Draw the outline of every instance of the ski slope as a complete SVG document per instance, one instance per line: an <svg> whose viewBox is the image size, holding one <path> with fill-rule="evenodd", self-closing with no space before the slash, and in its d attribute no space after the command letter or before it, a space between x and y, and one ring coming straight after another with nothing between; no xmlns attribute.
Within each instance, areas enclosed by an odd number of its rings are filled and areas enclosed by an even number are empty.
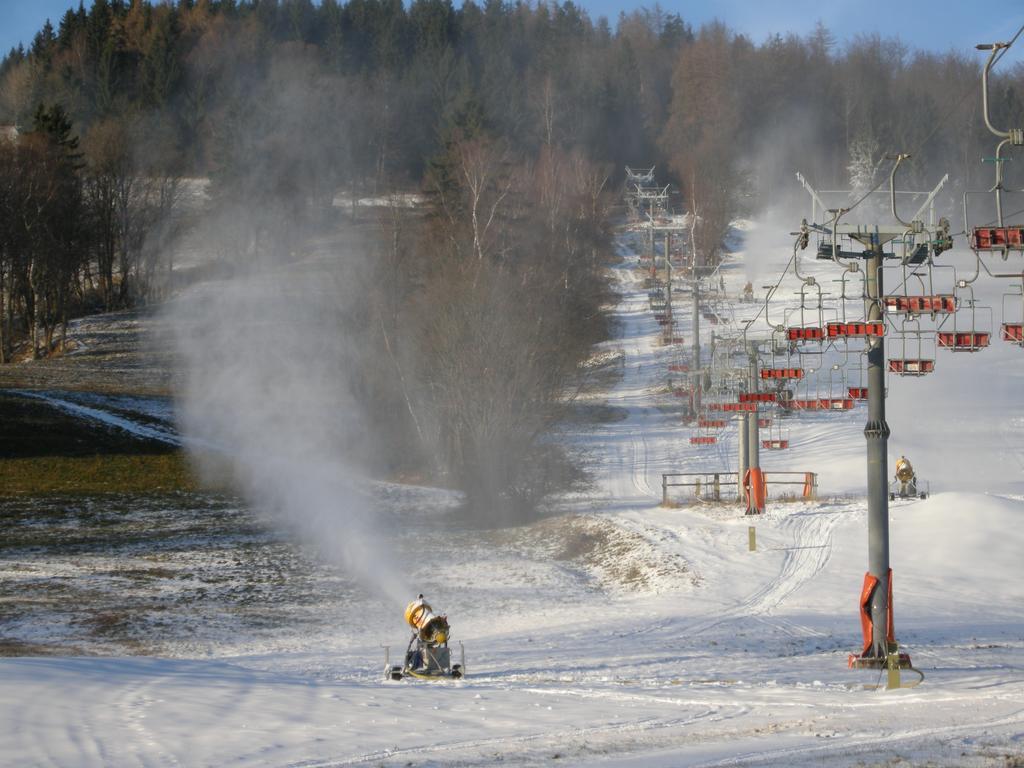
<svg viewBox="0 0 1024 768"><path fill-rule="evenodd" d="M14 765L107 766L470 766L479 765L656 766L1002 766L1024 764L1024 496L1021 491L1024 444L1018 407L1022 350L995 346L973 361L950 360L932 380L890 382L891 451L909 455L934 492L927 501L892 504L891 530L897 636L927 679L916 689L875 690L880 674L847 670L846 657L861 641L856 605L867 557L863 412L809 415L791 426L792 451L761 455L766 468L819 471L822 500L774 505L756 523L758 551L747 552L748 519L737 506L659 508L661 472L734 469L735 435L728 430L719 446L692 448L664 385L667 358L636 267L635 241L621 238L615 338L597 352L622 362L612 388L586 397L616 409L619 418L567 429L563 438L582 451L595 480L591 492L565 501L565 515L510 535L508 546L424 536L409 575L452 622L453 637L466 645L468 678L457 682L383 682L381 641L404 647L401 607L365 602L332 633L295 637L270 649L237 639L207 656L0 658L0 763ZM765 276L785 264L790 249L784 239L732 255L725 279L733 295L755 273ZM689 339L688 312L679 331ZM555 550L584 549L585 558Z"/></svg>

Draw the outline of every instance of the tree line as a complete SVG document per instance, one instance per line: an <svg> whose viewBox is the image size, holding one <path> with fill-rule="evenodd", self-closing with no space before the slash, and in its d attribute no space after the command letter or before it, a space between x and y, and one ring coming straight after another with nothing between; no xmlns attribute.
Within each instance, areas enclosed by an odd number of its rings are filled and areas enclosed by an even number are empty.
<svg viewBox="0 0 1024 768"><path fill-rule="evenodd" d="M59 350L69 317L164 298L178 275L172 260L189 236L215 252L223 268L301 249L309 234L338 226L338 201L418 190L427 202L410 210L394 205L376 224L365 288L346 322L359 331L364 356L353 385L382 433L382 454L395 470L411 466L447 478L499 518L530 508L550 489L579 476L549 435L582 382L581 366L594 342L606 336L610 221L624 166L659 165L659 176L682 190L682 207L692 212L694 258L714 264L733 218L786 196L798 169L820 188L869 187L878 181L887 152L915 151L907 183L928 187L949 170L951 196L988 184L991 141L978 119L980 62L975 53L914 51L896 39L862 35L840 46L821 24L809 36L775 35L756 42L717 22L695 29L682 17L655 7L595 20L573 3L427 0L177 0L97 0L87 9L81 4L0 61L0 122L18 126L17 139L0 141L0 361L25 348L38 357ZM997 75L991 97L996 124L1024 124L1024 67Z"/></svg>
<svg viewBox="0 0 1024 768"><path fill-rule="evenodd" d="M58 103L48 107L40 104L32 118L32 129L13 137L0 138L0 364L12 361L18 343L33 357L41 357L63 348L70 319L85 314L119 308L152 297L156 272L164 262L157 255L174 226L179 175L155 162L143 162L134 152L125 121L102 121L93 125L83 145L75 133L70 117Z"/></svg>
<svg viewBox="0 0 1024 768"><path fill-rule="evenodd" d="M954 199L966 188L982 187L991 173L978 162L992 150L978 114L979 53L914 51L897 39L866 34L840 46L821 24L808 37L776 34L756 42L716 22L695 30L680 16L657 7L595 20L573 2L465 2L458 8L449 0L322 0L180 0L171 4L144 0L99 0L67 11L55 27L48 22L27 49L14 49L0 61L0 120L27 127L39 105L61 104L81 136L107 121L145 118L148 146L156 145L187 175L247 174L252 152L285 148L290 183L308 199L331 195L336 188L385 190L397 184L419 185L454 127L470 113L485 130L528 155L544 146L575 150L614 169L657 164L682 191L686 206L700 214L695 239L702 258L714 261L728 221L738 210L772 201L798 168L819 187L837 188L874 181L886 153L916 151L908 183L924 187L950 170ZM994 119L1007 125L1022 123L1024 67L998 73L993 88ZM245 147L236 142L254 120L265 123L264 138L318 127L322 139L302 149L282 140ZM274 113L265 108L267 94L277 95L284 84L299 91L290 104L273 99Z"/></svg>

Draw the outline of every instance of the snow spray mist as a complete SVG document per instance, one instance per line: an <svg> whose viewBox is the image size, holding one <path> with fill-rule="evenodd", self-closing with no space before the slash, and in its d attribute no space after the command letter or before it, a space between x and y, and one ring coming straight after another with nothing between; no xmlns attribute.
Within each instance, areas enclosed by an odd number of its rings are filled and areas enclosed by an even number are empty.
<svg viewBox="0 0 1024 768"><path fill-rule="evenodd" d="M168 313L181 370L177 396L179 425L190 444L210 447L194 453L199 470L207 475L227 470L230 481L254 507L269 514L327 560L339 566L371 590L402 605L410 593L375 527L372 502L350 457L367 436L345 372L353 359L342 322L338 273L330 266L340 261L323 260L310 264L275 264L272 258L257 268L194 287L171 304Z"/></svg>

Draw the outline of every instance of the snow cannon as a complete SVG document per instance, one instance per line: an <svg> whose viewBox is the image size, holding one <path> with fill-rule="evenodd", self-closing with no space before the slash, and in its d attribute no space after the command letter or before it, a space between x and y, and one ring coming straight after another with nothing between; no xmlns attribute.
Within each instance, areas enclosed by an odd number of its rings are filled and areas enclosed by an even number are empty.
<svg viewBox="0 0 1024 768"><path fill-rule="evenodd" d="M459 679L465 675L465 653L463 644L459 641L460 663L452 664L449 645L450 628L446 615L436 615L421 594L405 608L404 619L413 632L406 650L403 665L390 664L390 646L385 646L385 679L400 680L406 677L426 679L450 678Z"/></svg>
<svg viewBox="0 0 1024 768"><path fill-rule="evenodd" d="M929 490L919 491L916 474L910 462L906 457L901 455L895 464L895 478L890 487L889 497L892 501L898 498L902 499L927 498Z"/></svg>

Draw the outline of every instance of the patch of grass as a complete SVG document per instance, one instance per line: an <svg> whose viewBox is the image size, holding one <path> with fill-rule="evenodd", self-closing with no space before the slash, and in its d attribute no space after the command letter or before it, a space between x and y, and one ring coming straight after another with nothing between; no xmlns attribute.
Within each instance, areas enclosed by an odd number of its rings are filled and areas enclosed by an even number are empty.
<svg viewBox="0 0 1024 768"><path fill-rule="evenodd" d="M44 402L0 391L0 457L10 458L93 456L97 454L164 454L176 451L175 447L162 442L138 437L122 430L107 427L66 413Z"/></svg>
<svg viewBox="0 0 1024 768"><path fill-rule="evenodd" d="M160 454L69 456L46 456L0 460L0 497L10 497L57 494L88 495L115 493L141 494L148 493L198 490L198 482L194 477L184 452L179 450Z"/></svg>
<svg viewBox="0 0 1024 768"><path fill-rule="evenodd" d="M0 657L54 656L67 655L73 650L65 645L52 645L20 641L15 639L5 638L0 638Z"/></svg>

